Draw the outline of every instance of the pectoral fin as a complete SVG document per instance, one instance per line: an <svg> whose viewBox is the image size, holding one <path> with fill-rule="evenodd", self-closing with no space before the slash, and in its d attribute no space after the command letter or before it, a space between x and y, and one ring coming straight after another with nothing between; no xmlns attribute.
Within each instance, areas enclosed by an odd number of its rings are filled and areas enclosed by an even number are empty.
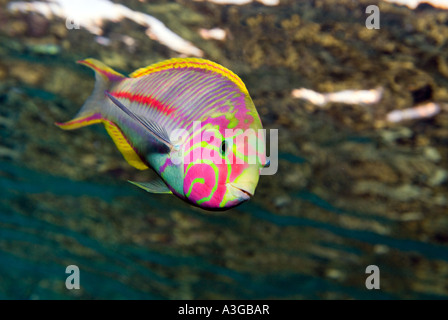
<svg viewBox="0 0 448 320"><path fill-rule="evenodd" d="M166 185L161 178L148 182L143 182L127 181L139 187L148 192L155 193L160 193L169 194L173 193L171 191Z"/></svg>
<svg viewBox="0 0 448 320"><path fill-rule="evenodd" d="M164 127L159 125L157 122L150 119L143 118L136 114L130 110L119 101L106 90L105 93L108 98L120 109L130 117L147 129L152 135L155 139L167 146L170 150L173 148L173 144L171 142L168 134Z"/></svg>

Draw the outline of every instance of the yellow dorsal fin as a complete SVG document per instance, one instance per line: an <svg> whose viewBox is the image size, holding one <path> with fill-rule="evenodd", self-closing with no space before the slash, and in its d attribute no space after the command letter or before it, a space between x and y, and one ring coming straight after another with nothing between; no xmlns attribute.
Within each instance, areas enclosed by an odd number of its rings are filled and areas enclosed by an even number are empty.
<svg viewBox="0 0 448 320"><path fill-rule="evenodd" d="M130 77L135 78L150 74L156 72L164 70L180 68L190 68L208 70L219 74L227 78L237 85L245 94L248 94L246 87L241 79L234 73L228 69L216 63L209 60L197 58L174 58L167 60L142 68L138 69L131 74L130 73Z"/></svg>
<svg viewBox="0 0 448 320"><path fill-rule="evenodd" d="M94 70L95 72L104 77L108 80L118 80L124 78L125 78L125 76L119 73L100 61L92 58L87 58L89 59L79 60L76 63L84 65Z"/></svg>

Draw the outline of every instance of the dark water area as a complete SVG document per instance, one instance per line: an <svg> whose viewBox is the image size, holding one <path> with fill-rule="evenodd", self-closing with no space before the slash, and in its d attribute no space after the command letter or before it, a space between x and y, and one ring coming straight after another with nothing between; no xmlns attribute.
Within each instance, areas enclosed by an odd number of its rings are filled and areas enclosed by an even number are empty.
<svg viewBox="0 0 448 320"><path fill-rule="evenodd" d="M146 26L129 19L103 22L101 38L82 24L79 29L67 29L65 16L44 17L41 13L12 10L8 0L0 2L0 299L448 299L448 197L448 11L424 5L414 10L381 1L281 1L276 7L254 2L244 5L221 5L205 1L116 1L137 12L149 14L203 53L203 57L225 66L240 76L248 89L266 129L278 129L279 166L277 174L261 177L253 199L229 211L209 212L191 206L170 195L150 194L130 184L126 180L148 181L155 176L150 170L139 171L127 164L102 126L96 125L73 131L62 131L53 123L70 120L93 90L93 72L75 62L92 56L126 75L143 66L174 57L195 55L180 52L156 36L148 37ZM294 96L293 91L302 87L319 93L379 89L382 98L375 103L330 101L323 104ZM394 111L436 104L438 109L435 115L393 122L388 115ZM381 13L381 29L367 29L365 7L377 4ZM80 290L68 290L65 285L68 265L78 265L80 272ZM372 264L380 269L380 289L366 289L366 268ZM198 30L220 28L225 31L226 40L204 39ZM344 97L354 98L353 91Z"/></svg>

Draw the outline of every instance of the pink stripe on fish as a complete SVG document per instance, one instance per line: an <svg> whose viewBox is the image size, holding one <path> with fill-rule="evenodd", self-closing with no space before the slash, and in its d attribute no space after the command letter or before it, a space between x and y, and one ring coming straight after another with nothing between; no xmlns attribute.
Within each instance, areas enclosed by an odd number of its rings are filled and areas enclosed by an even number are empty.
<svg viewBox="0 0 448 320"><path fill-rule="evenodd" d="M166 104L164 104L158 100L148 95L146 96L139 94L133 94L129 92L126 92L123 91L119 92L110 92L111 95L117 98L123 98L127 99L132 102L135 102L143 104L148 105L167 115L170 115L173 111L177 110L176 109Z"/></svg>

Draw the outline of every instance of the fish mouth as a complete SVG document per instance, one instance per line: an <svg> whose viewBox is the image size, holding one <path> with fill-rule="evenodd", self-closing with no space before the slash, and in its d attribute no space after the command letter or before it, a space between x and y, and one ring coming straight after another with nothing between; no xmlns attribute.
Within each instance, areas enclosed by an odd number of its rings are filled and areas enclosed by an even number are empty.
<svg viewBox="0 0 448 320"><path fill-rule="evenodd" d="M253 195L254 194L246 190L236 186L233 184L230 183L227 185L231 187L231 192L236 196L241 199L245 200L249 200Z"/></svg>
<svg viewBox="0 0 448 320"><path fill-rule="evenodd" d="M236 187L234 188L236 188L248 196L249 198L253 196L254 195L249 192L243 189Z"/></svg>

